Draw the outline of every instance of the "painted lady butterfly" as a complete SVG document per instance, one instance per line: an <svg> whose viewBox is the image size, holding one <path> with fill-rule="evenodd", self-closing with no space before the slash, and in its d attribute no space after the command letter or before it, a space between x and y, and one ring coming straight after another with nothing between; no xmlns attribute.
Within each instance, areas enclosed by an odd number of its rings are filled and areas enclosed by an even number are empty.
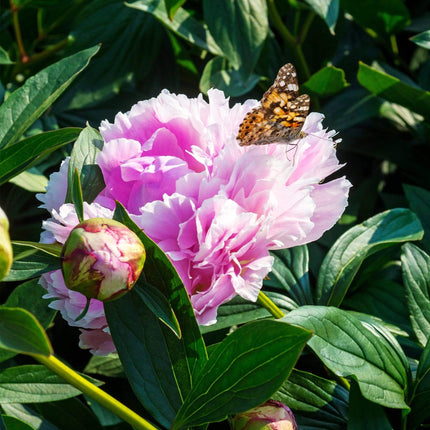
<svg viewBox="0 0 430 430"><path fill-rule="evenodd" d="M255 145L263 145L273 143L289 143L306 135L301 130L309 110L310 98L307 94L298 95L299 89L296 70L291 63L286 63L279 71L273 84L264 94L261 100L261 106L255 108L248 112L239 127L237 138L240 146Z"/></svg>

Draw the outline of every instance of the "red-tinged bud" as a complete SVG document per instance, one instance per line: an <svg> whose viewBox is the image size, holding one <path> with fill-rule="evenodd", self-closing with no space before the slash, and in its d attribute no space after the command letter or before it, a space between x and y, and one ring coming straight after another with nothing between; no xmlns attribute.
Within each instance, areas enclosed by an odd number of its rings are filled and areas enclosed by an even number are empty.
<svg viewBox="0 0 430 430"><path fill-rule="evenodd" d="M93 298L103 301L110 301L120 297L132 288L140 275L146 258L145 248L137 235L124 225L114 220L102 218L94 218L85 221L76 226L71 232L63 247L62 260L62 270L66 286L70 289L82 293L89 299Z"/></svg>
<svg viewBox="0 0 430 430"><path fill-rule="evenodd" d="M249 411L241 413L235 416L232 421L232 430L297 430L297 426L292 411L285 405L278 401L272 400L268 400L267 402Z"/></svg>

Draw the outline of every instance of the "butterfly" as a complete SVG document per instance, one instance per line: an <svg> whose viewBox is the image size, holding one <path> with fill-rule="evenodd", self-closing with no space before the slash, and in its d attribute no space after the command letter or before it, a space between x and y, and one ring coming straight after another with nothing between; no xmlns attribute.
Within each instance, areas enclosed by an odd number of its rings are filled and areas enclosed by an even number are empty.
<svg viewBox="0 0 430 430"><path fill-rule="evenodd" d="M305 120L309 110L310 102L310 98L307 94L299 95L298 92L299 88L295 68L290 62L281 67L273 84L264 94L261 100L260 106L255 108L248 112L239 127L237 138L240 146L255 145L263 145L273 143L289 143L306 135L301 131Z"/></svg>

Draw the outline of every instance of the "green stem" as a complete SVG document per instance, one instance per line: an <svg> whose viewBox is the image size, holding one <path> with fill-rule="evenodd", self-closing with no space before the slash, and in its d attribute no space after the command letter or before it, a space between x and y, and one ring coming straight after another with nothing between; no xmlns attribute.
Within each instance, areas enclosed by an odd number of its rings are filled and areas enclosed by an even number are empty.
<svg viewBox="0 0 430 430"><path fill-rule="evenodd" d="M286 43L293 49L295 49L296 43L296 39L289 31L284 24L282 19L276 7L275 0L268 0L267 5L268 3L268 10L270 19L272 23Z"/></svg>
<svg viewBox="0 0 430 430"><path fill-rule="evenodd" d="M25 66L28 67L39 61L44 60L48 58L55 53L69 44L69 38L66 38L55 44L51 46L43 51L39 53L34 54L29 57L27 57L27 61L25 62ZM22 64L21 66L16 68L15 75L23 70Z"/></svg>
<svg viewBox="0 0 430 430"><path fill-rule="evenodd" d="M257 299L257 303L258 303L263 307L267 309L275 318L281 318L285 316L285 314L274 304L272 300L267 297L262 291L260 291Z"/></svg>
<svg viewBox="0 0 430 430"><path fill-rule="evenodd" d="M131 410L114 398L88 381L77 373L68 367L52 355L46 356L34 354L33 357L69 383L96 401L101 405L113 412L136 429L139 430L158 430L157 428Z"/></svg>
<svg viewBox="0 0 430 430"><path fill-rule="evenodd" d="M298 61L296 65L303 79L305 80L309 79L310 75L309 69L303 54L301 47L301 43L306 35L309 28L310 24L306 24L310 19L309 16L305 24L305 28L301 33L301 39L296 38L287 28L284 23L276 7L275 0L268 0L268 5L269 17L274 27L278 32L283 39L285 43L289 46ZM306 25L308 25L307 29Z"/></svg>
<svg viewBox="0 0 430 430"><path fill-rule="evenodd" d="M12 0L10 2L14 29L17 43L20 54L20 58L22 63L26 63L28 61L28 57L25 50L21 31L20 27L18 14L19 10Z"/></svg>
<svg viewBox="0 0 430 430"><path fill-rule="evenodd" d="M316 14L312 11L309 11L308 15L307 15L301 31L298 37L298 44L301 45L304 41L307 35L313 21Z"/></svg>
<svg viewBox="0 0 430 430"><path fill-rule="evenodd" d="M396 37L395 35L391 35L390 38L390 42L391 48L394 58L394 62L397 66L398 65L400 64L399 55L399 51Z"/></svg>

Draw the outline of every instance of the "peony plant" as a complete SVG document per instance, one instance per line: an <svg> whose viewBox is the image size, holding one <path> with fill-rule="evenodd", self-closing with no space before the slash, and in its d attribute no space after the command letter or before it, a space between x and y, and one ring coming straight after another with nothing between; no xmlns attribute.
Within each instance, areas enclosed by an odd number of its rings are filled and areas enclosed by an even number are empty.
<svg viewBox="0 0 430 430"><path fill-rule="evenodd" d="M260 0L98 2L40 2L11 0L2 17L0 105L0 202L11 222L12 256L6 227L6 248L0 292L0 428L45 427L62 429L95 427L182 430L220 426L290 428L356 428L418 429L429 425L430 272L426 128L430 114L426 77L426 32L411 37L423 12L420 2L373 2L372 8L363 8L350 1L331 2L327 13L314 2L279 2ZM121 224L115 234L86 242L91 234L80 227ZM146 253L121 246L128 231L134 232ZM194 98L159 90L173 84L191 94L199 87L204 94ZM39 196L46 215L34 208L33 193L41 193L49 173L48 191ZM143 95L160 94L130 107L127 113L112 114ZM266 78L273 77L276 65L293 60L295 64L282 67L270 89ZM327 126L341 129L345 144L341 146ZM365 60L362 47L370 43L373 63ZM235 105L213 86L242 101ZM348 201L350 206L332 231L325 234L341 215ZM263 95L261 102L242 98L247 94ZM87 120L98 125L107 115L98 130L83 125ZM345 173L356 185L352 195ZM344 170L337 157L349 161ZM80 352L73 335L79 333Z"/></svg>
<svg viewBox="0 0 430 430"><path fill-rule="evenodd" d="M339 219L346 206L350 182L344 177L323 181L342 167L339 163L333 138L335 132L322 129L323 114L312 113L307 117L303 130L305 136L296 142L293 152L285 145L271 145L240 147L236 139L238 126L247 112L258 104L253 99L229 108L229 101L220 90L209 90L207 102L201 95L193 99L164 90L158 97L138 103L126 114L119 113L113 123L103 122L99 128L105 144L96 159L106 185L91 204L84 204L85 217L112 217L116 200L123 204L133 220L169 257L186 288L199 325L210 325L216 323L218 307L237 296L256 302L264 279L272 269L273 259L269 251L301 245L316 240ZM75 321L85 305L85 298L66 288L61 272L57 271L42 276L41 282L48 292L45 298L56 299L49 305L59 310L68 322L81 328L80 346L101 355L114 351L101 304L92 303L85 318ZM41 237L42 243L64 242L78 221L73 204L66 203L68 158L58 172L51 175L46 194L37 195L52 216L43 223L44 232Z"/></svg>

